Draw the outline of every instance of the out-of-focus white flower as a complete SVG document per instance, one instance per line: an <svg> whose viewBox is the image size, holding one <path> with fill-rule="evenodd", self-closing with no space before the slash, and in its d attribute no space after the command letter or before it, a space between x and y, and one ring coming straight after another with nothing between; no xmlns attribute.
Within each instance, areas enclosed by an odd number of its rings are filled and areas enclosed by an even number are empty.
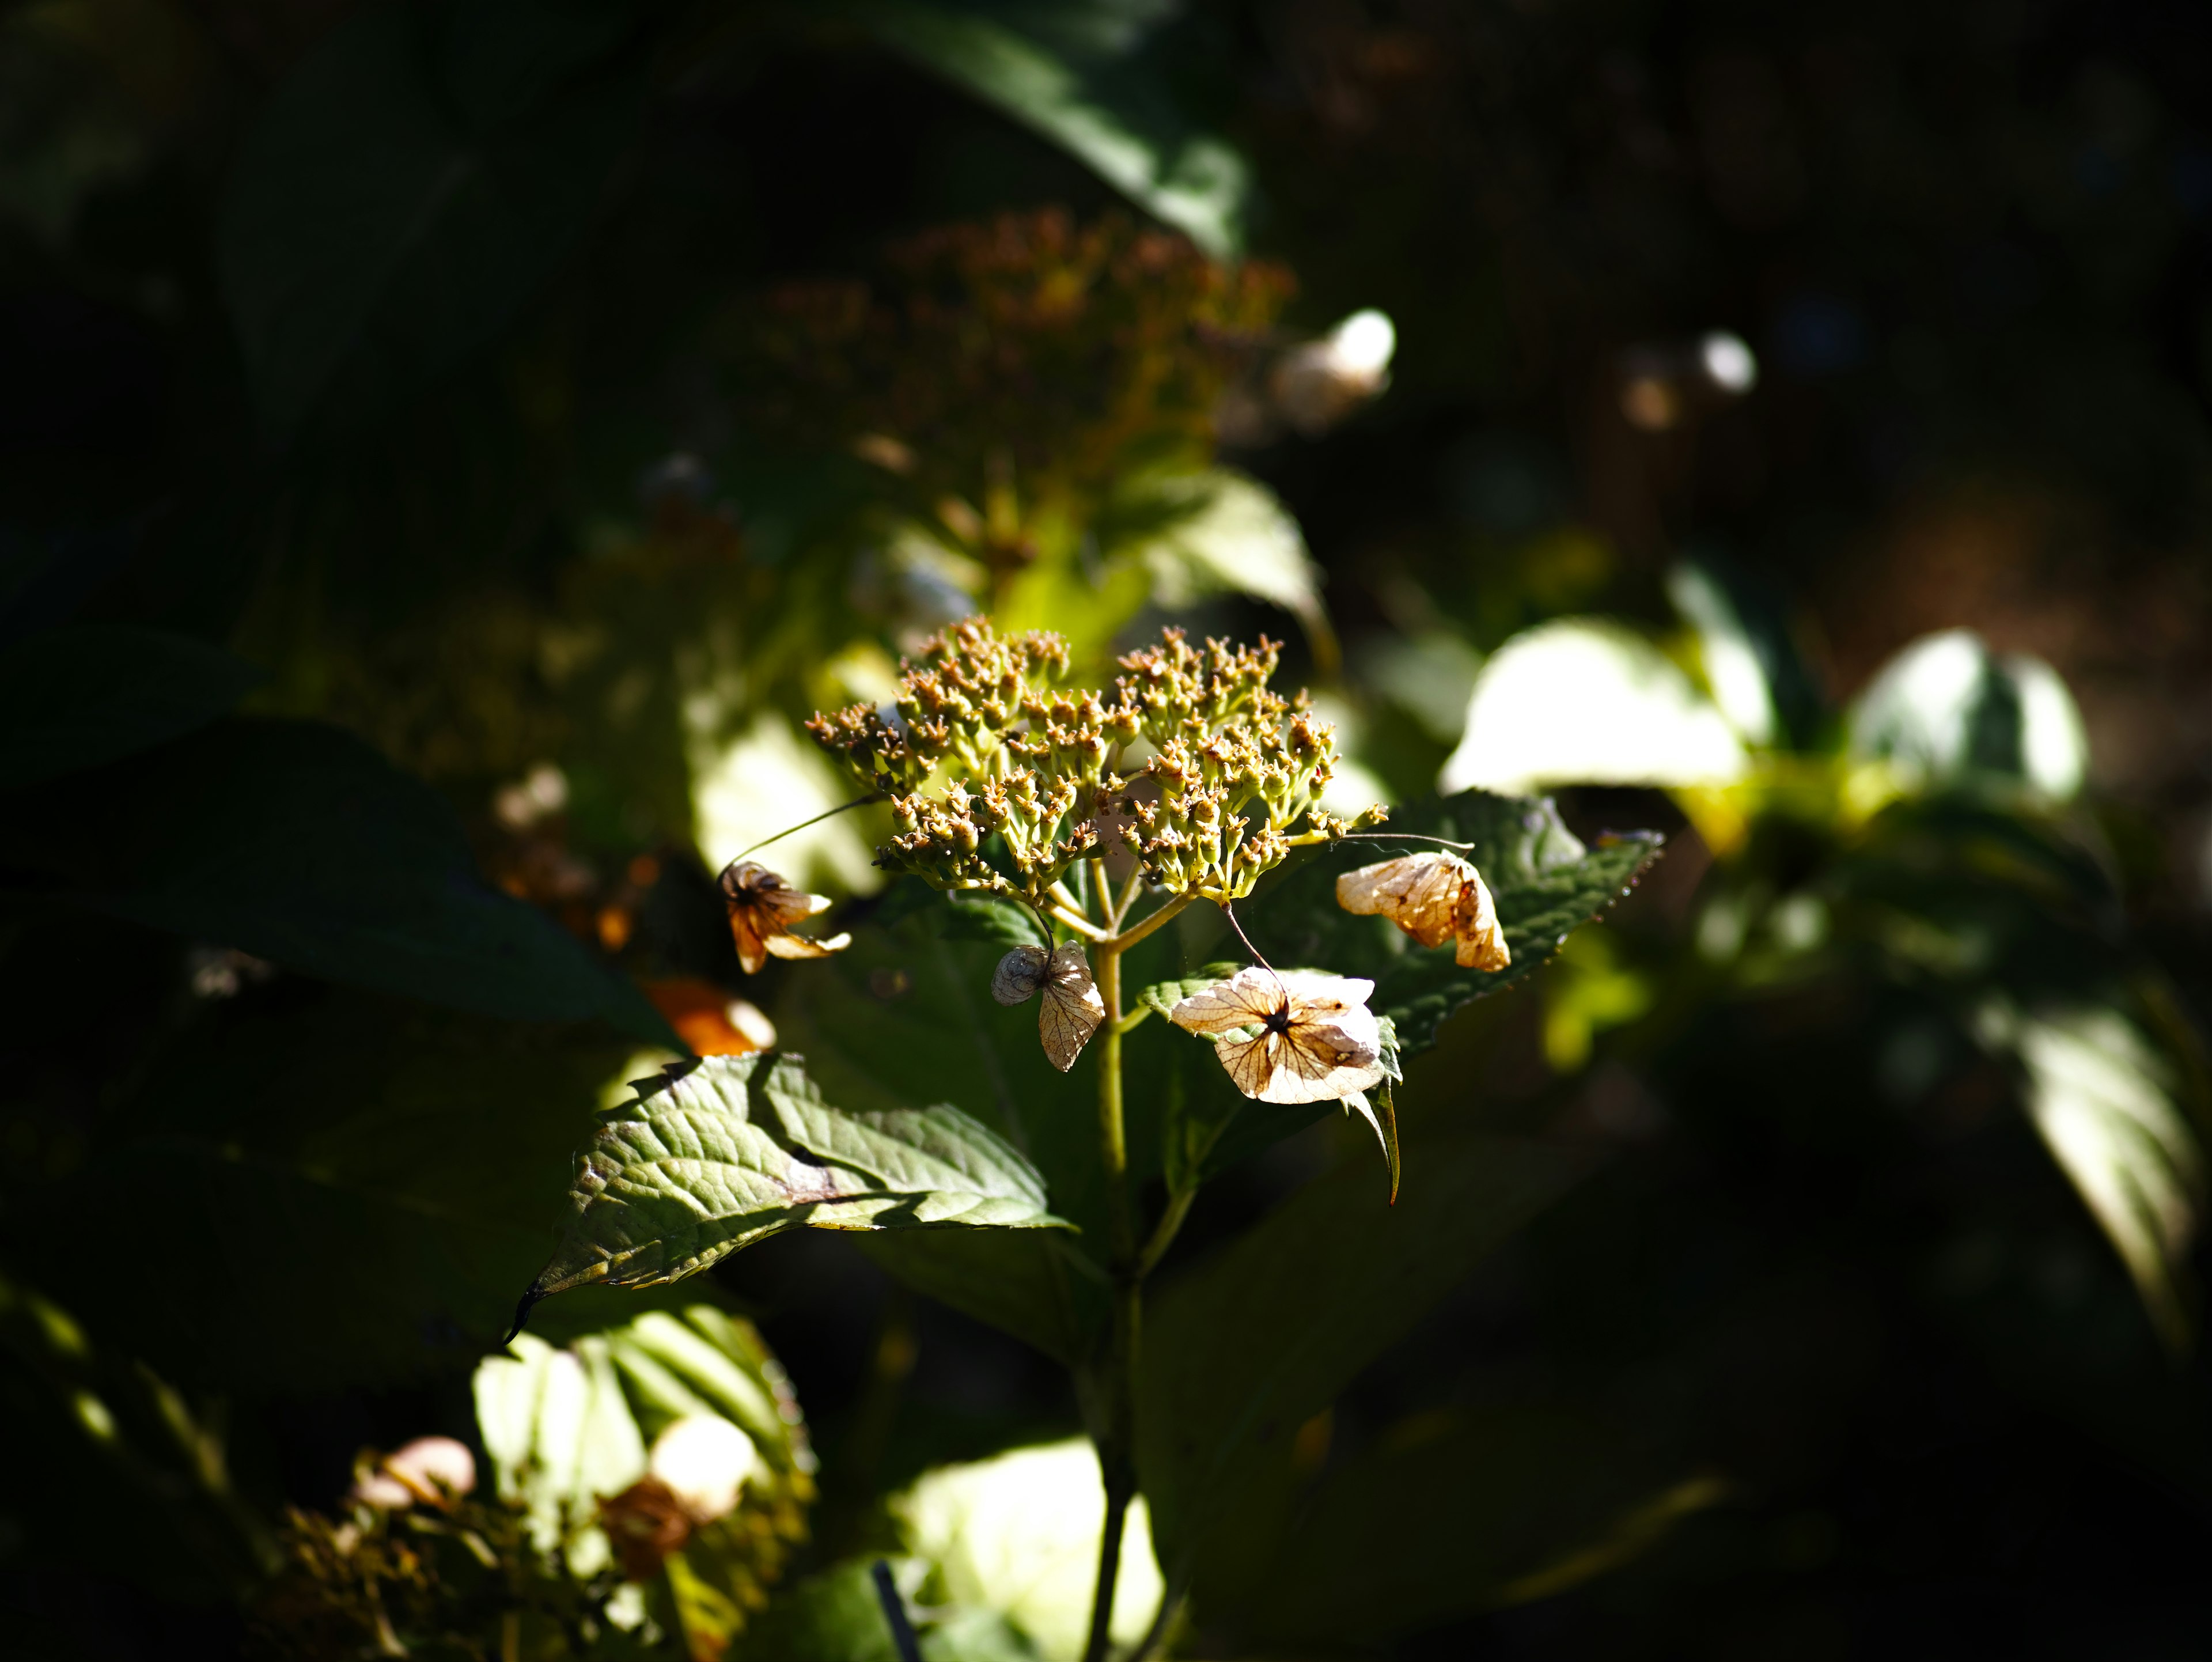
<svg viewBox="0 0 2212 1662"><path fill-rule="evenodd" d="M761 1464L753 1440L739 1427L715 1415L694 1415L678 1419L665 1428L653 1444L648 1465L651 1475L665 1483L696 1523L709 1523L734 1511L744 1485Z"/></svg>
<svg viewBox="0 0 2212 1662"><path fill-rule="evenodd" d="M1342 320L1328 335L1288 351L1278 362L1270 379L1270 391L1281 414L1297 430L1310 436L1326 430L1387 388L1396 343L1395 325L1386 314L1369 307Z"/></svg>

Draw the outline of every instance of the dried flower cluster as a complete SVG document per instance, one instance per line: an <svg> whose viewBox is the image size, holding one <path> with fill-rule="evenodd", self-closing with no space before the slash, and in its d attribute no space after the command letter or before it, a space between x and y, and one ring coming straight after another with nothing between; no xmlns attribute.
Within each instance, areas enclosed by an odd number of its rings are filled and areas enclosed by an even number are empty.
<svg viewBox="0 0 2212 1662"><path fill-rule="evenodd" d="M1209 259L1184 237L1110 214L1085 223L1053 209L938 227L889 247L869 278L787 284L749 306L735 332L756 418L786 437L795 427L842 445L860 433L878 436L866 453L891 457L923 496L975 488L997 455L1024 477L1052 475L1077 489L1102 489L1135 463L1211 453L1214 411L1225 386L1258 355L1293 285L1287 271L1261 259L1227 265Z"/></svg>
<svg viewBox="0 0 2212 1662"><path fill-rule="evenodd" d="M862 786L890 795L896 831L878 863L946 889L979 889L1016 896L1040 908L1075 862L1101 854L1115 838L1136 855L1148 881L1175 894L1231 902L1297 844L1327 840L1352 826L1316 806L1332 776L1333 734L1300 697L1290 701L1267 690L1279 653L1272 642L1245 648L1211 640L1200 649L1170 629L1158 644L1125 656L1111 693L1057 686L1068 668L1066 643L1049 633L1000 638L984 618L969 618L925 642L921 662L907 664L891 714L863 704L810 721L809 731Z"/></svg>

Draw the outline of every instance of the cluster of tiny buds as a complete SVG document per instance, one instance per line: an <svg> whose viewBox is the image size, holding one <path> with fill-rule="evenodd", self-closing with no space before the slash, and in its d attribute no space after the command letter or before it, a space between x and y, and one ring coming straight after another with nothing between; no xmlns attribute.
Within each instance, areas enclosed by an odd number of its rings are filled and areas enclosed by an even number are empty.
<svg viewBox="0 0 2212 1662"><path fill-rule="evenodd" d="M1077 861L1097 856L1115 834L1135 855L1149 882L1177 894L1233 901L1298 843L1322 841L1382 818L1379 809L1347 822L1317 807L1333 775L1333 735L1301 695L1290 701L1267 690L1280 648L1264 638L1253 648L1210 640L1200 649L1170 629L1158 644L1124 656L1111 694L1054 685L1069 670L1066 642L1049 633L999 637L983 618L968 618L925 643L921 662L903 665L899 696L888 710L861 705L810 720L807 729L862 788L890 798L896 831L878 864L920 875L939 888L988 889L1040 902Z"/></svg>

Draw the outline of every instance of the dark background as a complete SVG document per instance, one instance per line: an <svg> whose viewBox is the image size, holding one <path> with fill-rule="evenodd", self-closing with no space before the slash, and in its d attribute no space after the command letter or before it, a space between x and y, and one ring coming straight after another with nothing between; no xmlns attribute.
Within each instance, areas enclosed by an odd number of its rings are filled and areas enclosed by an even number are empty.
<svg viewBox="0 0 2212 1662"><path fill-rule="evenodd" d="M1481 651L1544 616L1598 610L1666 622L1662 574L1686 550L1723 556L1787 597L1826 698L1840 703L1909 639L1956 624L2055 665L2082 706L2094 758L2087 828L2134 947L2201 1024L2212 983L2212 636L2206 631L2212 476L2212 20L2187 4L1311 3L1131 8L1161 83L1251 160L1250 247L1294 272L1293 332L1379 306L1399 329L1389 393L1334 430L1236 454L1293 508L1328 577L1368 766L1415 795L1449 748L1395 704L1376 666L1438 624ZM392 753L441 706L401 716L331 662L472 593L552 586L597 513L635 513L639 474L676 451L717 456L702 323L726 296L864 266L889 237L1010 207L1111 208L1111 190L1032 133L848 30L744 7L641 8L580 94L512 139L580 153L530 262L507 271L495 247L423 281L466 300L423 352L356 350L279 426L258 412L213 253L228 170L271 88L353 9L225 0L70 0L0 18L0 618L146 621L227 643L273 673L260 708L348 722ZM1730 1498L1566 1593L1376 1642L1390 1657L2197 1657L2212 1649L2212 1410L2202 1360L2161 1349L2105 1244L1989 1070L1962 1062L1911 1102L1882 1094L1875 1054L1911 995L1865 973L1814 979L1778 997L1713 996L1612 1037L1572 1079L1545 1067L1534 994L1465 1014L1407 1093L1507 1125L1570 1125L1622 1101L1614 1159L1372 1369L1334 1416L1346 1447L1421 1412L1547 1394L1601 1402L1640 1452L1725 1473ZM758 1312L811 1413L836 1509L920 1469L1076 1423L1064 1381L1021 1346L904 1294L835 1240L771 1242L717 1273ZM127 927L9 924L2 1098L15 1181L60 1172L137 1080L181 949ZM16 1486L0 1539L0 1578L28 1653L225 1654L234 1619L148 1589L100 1536L101 1508ZM465 1374L399 1390L292 1391L239 1403L238 1458L272 1495L329 1505L358 1446L466 1424ZM1683 966L1709 860L1663 796L1583 791L1563 805L1580 828L1648 823L1680 834L1674 855L1613 920L1643 964ZM1753 393L1649 432L1623 414L1624 363L1718 328L1749 343L1761 370ZM1239 1170L1206 1200L1178 1255L1198 1255L1327 1157L1318 1133ZM478 815L493 765L398 756ZM2003 1273L1956 1292L1981 1238L2007 1242ZM895 1390L878 1365L909 1336L915 1367ZM173 1267L140 1263L141 1297L158 1305ZM1452 1509L1397 1521L1450 1538ZM1761 845L1784 872L1828 855ZM296 984L248 992L281 1019Z"/></svg>

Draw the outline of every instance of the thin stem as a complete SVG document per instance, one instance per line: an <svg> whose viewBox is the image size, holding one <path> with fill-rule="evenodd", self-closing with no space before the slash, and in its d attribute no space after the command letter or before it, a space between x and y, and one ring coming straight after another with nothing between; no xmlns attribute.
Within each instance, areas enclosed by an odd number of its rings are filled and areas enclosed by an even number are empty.
<svg viewBox="0 0 2212 1662"><path fill-rule="evenodd" d="M1166 1252L1178 1233L1196 1196L1197 1190L1195 1185L1172 1195L1167 1206L1138 1261L1135 1273L1140 1282L1149 1275Z"/></svg>
<svg viewBox="0 0 2212 1662"><path fill-rule="evenodd" d="M1109 926L1117 930L1121 928L1121 922L1141 894L1144 887L1144 868L1140 862L1133 867L1108 918Z"/></svg>
<svg viewBox="0 0 2212 1662"><path fill-rule="evenodd" d="M1065 904L1055 900L1048 910L1051 916L1071 929L1095 941L1104 943L1113 940L1109 933Z"/></svg>
<svg viewBox="0 0 2212 1662"><path fill-rule="evenodd" d="M1142 1022L1154 1012L1150 1005L1141 1003L1116 1024L1115 1032L1125 1035Z"/></svg>
<svg viewBox="0 0 2212 1662"><path fill-rule="evenodd" d="M1056 880L1047 892L1048 897L1075 912L1088 918L1090 909L1085 900L1079 897L1068 888L1065 880Z"/></svg>
<svg viewBox="0 0 2212 1662"><path fill-rule="evenodd" d="M733 858L732 863L778 840L856 807L883 800L883 793L872 792L865 795L833 807L791 826L755 843Z"/></svg>
<svg viewBox="0 0 2212 1662"><path fill-rule="evenodd" d="M1117 953L1127 950L1171 920L1199 897L1193 895L1180 895L1172 898L1131 928L1112 937L1108 946Z"/></svg>
<svg viewBox="0 0 2212 1662"><path fill-rule="evenodd" d="M1258 965L1265 969L1280 983L1280 976L1252 944L1235 915L1232 903L1222 902L1220 909L1242 942Z"/></svg>
<svg viewBox="0 0 2212 1662"><path fill-rule="evenodd" d="M1422 834L1405 833L1365 833L1346 832L1338 834L1330 841L1357 840L1368 840L1425 843L1463 852L1472 852L1477 845L1471 842L1457 842Z"/></svg>
<svg viewBox="0 0 2212 1662"><path fill-rule="evenodd" d="M1137 1488L1134 1452L1134 1391L1138 1363L1139 1310L1135 1233L1129 1190L1122 1083L1121 943L1110 941L1101 945L1093 976L1105 1010L1098 1044L1100 1152L1106 1188L1113 1314L1101 1385L1101 1422L1095 1434L1106 1504L1085 1662L1105 1662L1125 1520Z"/></svg>

